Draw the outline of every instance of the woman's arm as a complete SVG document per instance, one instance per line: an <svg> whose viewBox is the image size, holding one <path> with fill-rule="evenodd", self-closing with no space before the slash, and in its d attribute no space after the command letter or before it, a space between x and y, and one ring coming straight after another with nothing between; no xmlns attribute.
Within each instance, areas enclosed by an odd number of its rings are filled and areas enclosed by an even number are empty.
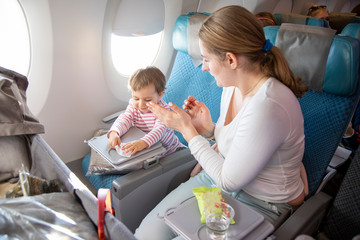
<svg viewBox="0 0 360 240"><path fill-rule="evenodd" d="M199 134L196 129L192 123L190 115L186 112L177 106L175 104L171 103L168 104L171 109L172 110L169 110L155 103L151 102L147 104L151 112L168 127L173 129L181 133L186 141L189 142L191 139Z"/></svg>
<svg viewBox="0 0 360 240"><path fill-rule="evenodd" d="M215 125L212 121L210 112L204 103L198 102L195 97L190 96L187 100L184 101L184 110L180 109L179 107L172 103L168 104L172 111L168 110L160 105L152 102L148 104L149 109L154 113L156 117L162 121L166 126L175 130L182 133L185 140L189 142L192 137L200 134L208 138L212 137L214 133Z"/></svg>
<svg viewBox="0 0 360 240"><path fill-rule="evenodd" d="M192 122L198 133L207 138L212 138L214 134L215 125L212 121L211 115L209 110L204 103L197 101L196 97L190 96L184 101L183 109L187 111L191 117Z"/></svg>
<svg viewBox="0 0 360 240"><path fill-rule="evenodd" d="M302 180L304 185L304 192L305 196L307 196L309 192L308 187L308 183L306 170L303 164L304 163L301 163L300 174Z"/></svg>

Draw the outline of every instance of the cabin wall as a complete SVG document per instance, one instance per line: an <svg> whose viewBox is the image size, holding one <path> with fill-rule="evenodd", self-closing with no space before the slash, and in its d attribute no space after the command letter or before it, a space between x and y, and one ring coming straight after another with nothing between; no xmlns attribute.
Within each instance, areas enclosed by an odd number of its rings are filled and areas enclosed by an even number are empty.
<svg viewBox="0 0 360 240"><path fill-rule="evenodd" d="M68 0L57 1L53 0L39 0L37 5L32 4L25 0L19 0L28 19L32 45L32 62L29 73L28 104L31 110L45 126L44 138L65 163L85 156L91 150L83 141L91 138L95 130L103 127L107 128L111 125L102 123L102 118L113 113L126 108L130 94L127 88L128 77L120 75L114 70L109 52L109 45L104 45L104 41L108 40L110 21L107 17L108 4L115 1L81 0L76 1ZM160 52L154 63L169 77L171 70L171 65L175 56L171 41L173 26L178 15L192 11L197 11L198 1L165 0L171 18L169 22L165 23L168 33L164 38ZM46 17L39 16L38 12L43 12Z"/></svg>
<svg viewBox="0 0 360 240"><path fill-rule="evenodd" d="M105 116L118 110L126 105L125 101L120 101L113 96L104 78L102 62L102 32L106 1L88 0L80 0L76 1L68 0L57 1L53 0L39 2L39 4L47 5L50 18L51 31L46 34L52 34L51 43L43 43L51 46L49 59L32 59L33 65L29 75L29 82L28 103L30 108L45 126L45 132L43 136L46 141L65 162L80 158L90 151L84 140L91 137L95 129L101 127L101 119ZM32 82L38 82L43 77L42 72L45 78L36 86L40 92L48 91L42 104L36 102L37 92L32 89ZM33 10L28 4L23 1L24 12ZM28 19L30 29L37 23L36 19ZM50 82L48 90L40 87L42 83L46 84ZM41 49L32 49L32 55L36 56ZM48 65L48 60L53 64ZM41 42L41 38L36 40ZM42 45L38 41L36 44Z"/></svg>

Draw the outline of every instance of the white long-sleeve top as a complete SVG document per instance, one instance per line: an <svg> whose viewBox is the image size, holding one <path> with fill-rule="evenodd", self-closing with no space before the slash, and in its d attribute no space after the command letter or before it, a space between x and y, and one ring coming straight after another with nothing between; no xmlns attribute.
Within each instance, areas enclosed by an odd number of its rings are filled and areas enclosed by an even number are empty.
<svg viewBox="0 0 360 240"><path fill-rule="evenodd" d="M147 134L141 139L147 143L149 148L150 147L159 141L160 141L165 148L166 148L166 152L160 155L163 156L175 152L177 148L184 146L175 135L173 130L169 128L163 123L158 119L157 119L153 113L143 113L134 107L133 103L131 98L128 105L124 113L120 114L113 124L109 131L109 132L114 131L118 133L120 137L128 131L131 126L135 126ZM170 109L166 103L162 99L157 103L161 106Z"/></svg>
<svg viewBox="0 0 360 240"><path fill-rule="evenodd" d="M242 190L259 199L270 202L279 203L286 203L298 197L303 190L304 186L300 176L300 168L304 150L304 122L299 102L291 90L274 78L269 78L228 125L224 125L226 113L235 87L224 88L222 94L220 115L214 131L215 138L220 154L216 153L205 138L199 135L189 140L189 147L192 153L210 177L224 190L234 192Z"/></svg>

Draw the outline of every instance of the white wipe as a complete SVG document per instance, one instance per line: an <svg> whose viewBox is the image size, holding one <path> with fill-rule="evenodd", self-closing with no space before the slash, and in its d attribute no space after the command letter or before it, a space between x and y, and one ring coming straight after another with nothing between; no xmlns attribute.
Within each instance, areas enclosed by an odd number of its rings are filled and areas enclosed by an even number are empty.
<svg viewBox="0 0 360 240"><path fill-rule="evenodd" d="M115 148L118 154L124 157L130 157L132 152L133 151L127 152L123 150L122 151L122 147L126 144L121 143L121 144L120 146L116 145Z"/></svg>

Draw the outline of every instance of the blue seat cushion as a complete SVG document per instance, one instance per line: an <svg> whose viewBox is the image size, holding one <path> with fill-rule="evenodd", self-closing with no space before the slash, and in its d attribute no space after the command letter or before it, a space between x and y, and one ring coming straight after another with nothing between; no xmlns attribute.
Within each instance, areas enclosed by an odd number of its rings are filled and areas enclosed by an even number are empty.
<svg viewBox="0 0 360 240"><path fill-rule="evenodd" d="M337 96L323 92L315 92L311 89L299 100L304 118L305 140L305 151L303 161L307 173L309 185L309 196L313 195L319 186L324 175L327 167L330 162L335 151L341 140L341 137L350 121L353 112L358 100L358 95L347 97Z"/></svg>
<svg viewBox="0 0 360 240"><path fill-rule="evenodd" d="M124 174L87 174L90 162L90 158L91 154L89 154L85 156L82 161L82 168L83 172L87 178L97 190L101 188L105 188L113 190L112 189L112 182L119 177L123 175Z"/></svg>
<svg viewBox="0 0 360 240"><path fill-rule="evenodd" d="M194 67L190 56L182 52L178 52L177 54L172 73L167 83L165 92L163 99L166 103L172 102L181 108L188 96L195 96L200 102L204 102L210 110L212 121L216 122L220 113L220 105L222 90L222 88L218 87L214 78L209 72L203 72L201 66ZM187 146L187 142L185 141L180 133L176 132L175 133L183 144Z"/></svg>

